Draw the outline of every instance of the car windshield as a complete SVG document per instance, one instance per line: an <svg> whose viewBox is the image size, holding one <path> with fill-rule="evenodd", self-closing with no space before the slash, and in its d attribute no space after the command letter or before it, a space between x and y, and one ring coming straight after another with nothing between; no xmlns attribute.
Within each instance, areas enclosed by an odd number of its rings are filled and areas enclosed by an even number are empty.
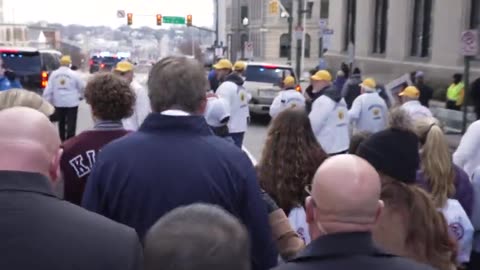
<svg viewBox="0 0 480 270"><path fill-rule="evenodd" d="M41 70L41 58L39 52L3 52L1 53L4 66L8 69L10 69L18 73L28 73L32 72L39 73Z"/></svg>
<svg viewBox="0 0 480 270"><path fill-rule="evenodd" d="M283 78L289 75L293 75L293 72L291 68L287 68L271 66L248 66L246 72L246 81L257 82L277 84L280 84Z"/></svg>

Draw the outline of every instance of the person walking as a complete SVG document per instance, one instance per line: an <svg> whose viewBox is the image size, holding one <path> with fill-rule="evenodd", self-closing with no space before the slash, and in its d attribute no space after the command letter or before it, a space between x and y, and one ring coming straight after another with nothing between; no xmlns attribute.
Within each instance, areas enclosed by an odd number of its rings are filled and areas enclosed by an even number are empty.
<svg viewBox="0 0 480 270"><path fill-rule="evenodd" d="M386 103L378 94L375 80L372 78L366 78L360 86L362 94L356 98L349 112L349 116L351 121L354 125L356 132L367 132L374 133L382 130L386 128L388 116L388 108Z"/></svg>
<svg viewBox="0 0 480 270"><path fill-rule="evenodd" d="M344 71L340 70L337 73L336 77L333 83L334 87L339 91L341 92L344 86L348 79L345 74Z"/></svg>
<svg viewBox="0 0 480 270"><path fill-rule="evenodd" d="M135 131L139 128L145 119L151 111L150 100L148 96L147 90L142 87L138 82L134 80L134 65L127 61L121 61L115 66L114 73L125 79L128 83L133 91L136 97L135 102L133 106L133 113L127 118L123 119L123 124L124 128L128 130Z"/></svg>
<svg viewBox="0 0 480 270"><path fill-rule="evenodd" d="M172 56L161 59L152 69L148 81L148 87L152 105L153 113L148 116L138 131L123 137L103 147L89 178L82 201L82 207L134 228L142 239L147 231L157 220L168 212L180 206L201 202L219 205L241 220L248 230L251 241L252 266L254 270L269 269L277 264L277 254L272 240L266 207L258 207L264 205L253 165L245 152L225 140L214 135L205 120L204 115L206 105L207 79L202 65L195 60L179 56Z"/></svg>
<svg viewBox="0 0 480 270"><path fill-rule="evenodd" d="M306 218L313 241L306 249L289 262L276 268L278 270L320 270L335 269L339 270L360 269L381 270L385 269L394 270L433 270L433 268L408 259L392 255L382 250L375 245L372 236L372 231L376 224L379 216L383 210L383 203L380 198L381 190L381 185L379 176L373 167L364 160L352 155L340 155L326 160L319 168L314 176L310 191L310 195L306 200Z"/></svg>
<svg viewBox="0 0 480 270"><path fill-rule="evenodd" d="M361 75L361 71L359 68L355 68L352 74L348 79L341 90L341 94L343 98L344 98L348 108L349 110L353 104L354 100L361 94L361 89L360 85L362 82Z"/></svg>
<svg viewBox="0 0 480 270"><path fill-rule="evenodd" d="M230 60L226 59L221 59L214 65L213 66L213 70L210 72L208 77L210 85L210 90L214 92L215 94L218 88L224 81L227 76L232 72L233 66L233 65Z"/></svg>
<svg viewBox="0 0 480 270"><path fill-rule="evenodd" d="M230 119L228 123L228 128L230 133L230 137L234 140L236 145L241 148L242 147L245 133L247 131L249 119L249 110L248 106L251 96L247 91L243 85L244 81L241 75L245 69L245 65L242 61L241 63L236 63L235 70L225 77L224 80L215 92L217 96L225 100L229 109Z"/></svg>
<svg viewBox="0 0 480 270"><path fill-rule="evenodd" d="M402 91L398 94L402 102L401 108L405 110L412 119L416 119L427 118L433 117L431 111L426 107L421 104L419 100L420 95L420 91L414 86L408 86Z"/></svg>
<svg viewBox="0 0 480 270"><path fill-rule="evenodd" d="M295 88L296 84L294 76L287 76L283 81L283 85L284 89L275 97L270 107L270 111L269 113L272 118L275 118L278 114L287 109L292 108L305 109L305 97L299 92Z"/></svg>
<svg viewBox="0 0 480 270"><path fill-rule="evenodd" d="M331 76L329 72L323 70L310 77L313 81L314 89L323 92L323 95L318 98L312 105L312 110L309 115L310 121L315 135L318 141L327 154L332 155L346 153L349 147L349 118L347 106L344 100L336 89L330 86Z"/></svg>
<svg viewBox="0 0 480 270"><path fill-rule="evenodd" d="M434 90L430 86L425 83L425 77L424 72L418 70L415 74L415 85L419 91L420 93L419 100L422 105L428 108L429 108L429 103L430 101L433 97Z"/></svg>
<svg viewBox="0 0 480 270"><path fill-rule="evenodd" d="M58 121L58 127L61 140L64 141L76 135L76 131L78 107L84 94L85 83L78 73L70 69L71 61L72 63L70 56L63 56L60 61L61 67L53 72L52 73L49 78L47 86L42 96L55 107L55 117Z"/></svg>
<svg viewBox="0 0 480 270"><path fill-rule="evenodd" d="M464 95L464 89L465 85L462 81L464 75L457 73L453 75L453 80L452 84L448 87L447 92L447 96L446 107L447 109L460 111L461 107L463 103Z"/></svg>
<svg viewBox="0 0 480 270"><path fill-rule="evenodd" d="M64 187L64 199L76 205L80 205L87 180L94 165L99 151L104 145L129 133L123 126L121 120L133 114L133 106L135 103L135 96L130 87L128 82L110 73L100 73L92 78L87 85L85 93L86 102L90 105L93 119L95 123L93 129L85 131L63 143L63 154L60 163L60 167L63 175Z"/></svg>
<svg viewBox="0 0 480 270"><path fill-rule="evenodd" d="M28 270L33 269L66 270L88 269L95 270L113 269L124 270L143 270L143 259L142 252L138 238L134 230L57 198L53 192L53 186L59 181L59 162L62 152L58 135L53 125L45 115L31 108L16 107L0 111L0 149L0 202L2 206L0 210L0 251L2 255L0 262L0 269Z"/></svg>

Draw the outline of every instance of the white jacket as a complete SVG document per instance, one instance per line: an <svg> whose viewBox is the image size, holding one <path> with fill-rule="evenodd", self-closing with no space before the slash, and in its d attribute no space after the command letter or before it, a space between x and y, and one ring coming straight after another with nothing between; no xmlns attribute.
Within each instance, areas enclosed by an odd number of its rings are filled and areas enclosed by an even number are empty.
<svg viewBox="0 0 480 270"><path fill-rule="evenodd" d="M433 116L430 110L426 107L422 105L421 104L418 100L412 100L403 104L401 107L403 109L409 114L412 119L416 119L423 118L433 117Z"/></svg>
<svg viewBox="0 0 480 270"><path fill-rule="evenodd" d="M270 115L273 119L279 114L286 109L291 108L305 108L305 97L296 90L292 89L290 90L281 91L275 98L272 103L270 107Z"/></svg>
<svg viewBox="0 0 480 270"><path fill-rule="evenodd" d="M151 111L151 107L150 100L148 96L147 90L143 87L136 81L132 81L131 85L130 85L136 96L136 100L134 105L133 112L132 116L123 120L123 124L124 128L128 130L135 131L139 128L145 119Z"/></svg>
<svg viewBox="0 0 480 270"><path fill-rule="evenodd" d="M312 110L309 116L313 131L319 143L327 154L333 154L348 150L350 141L349 132L349 118L347 106L345 100L342 98L338 103L326 95L324 94L316 100L312 105Z"/></svg>
<svg viewBox="0 0 480 270"><path fill-rule="evenodd" d="M375 133L382 130L386 128L387 123L388 109L385 101L381 98L377 92L371 92L362 94L355 99L349 112L350 119L355 125L357 131L365 131Z"/></svg>
<svg viewBox="0 0 480 270"><path fill-rule="evenodd" d="M455 164L465 170L465 171L469 176L471 178L475 169L480 166L480 120L477 120L469 126L465 134L464 134L456 151L453 155L453 160Z"/></svg>
<svg viewBox="0 0 480 270"><path fill-rule="evenodd" d="M63 66L51 73L48 82L47 86L42 96L48 101L55 107L65 107L67 108L76 107L80 104L80 100L83 98L85 86L85 82L76 71L74 71L67 67Z"/></svg>
<svg viewBox="0 0 480 270"><path fill-rule="evenodd" d="M248 103L251 98L251 96L246 90L243 86L240 86L230 81L226 81L221 84L217 90L216 93L217 96L225 100L227 105L230 116L230 119L228 124L229 132L232 133L241 133L247 131L249 114Z"/></svg>

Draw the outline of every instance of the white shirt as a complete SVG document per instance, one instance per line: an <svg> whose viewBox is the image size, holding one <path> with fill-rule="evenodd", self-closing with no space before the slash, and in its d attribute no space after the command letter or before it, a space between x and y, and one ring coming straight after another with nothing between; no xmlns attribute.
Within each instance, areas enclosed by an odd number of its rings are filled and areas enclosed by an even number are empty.
<svg viewBox="0 0 480 270"><path fill-rule="evenodd" d="M132 81L131 85L130 85L136 96L136 99L133 110L133 114L128 118L122 120L125 129L135 131L139 128L145 119L151 111L150 98L149 100L148 94L145 88L143 88L140 84L135 81Z"/></svg>
<svg viewBox="0 0 480 270"><path fill-rule="evenodd" d="M480 166L480 120L477 120L469 126L465 134L464 134L456 151L453 155L453 160L455 164L465 170L465 171L469 176L471 178L476 168Z"/></svg>
<svg viewBox="0 0 480 270"><path fill-rule="evenodd" d="M227 105L230 116L230 119L228 124L229 132L232 133L239 133L247 131L249 114L248 105L251 96L246 90L243 86L240 86L230 81L226 81L221 84L217 90L216 93L217 96L225 100Z"/></svg>
<svg viewBox="0 0 480 270"><path fill-rule="evenodd" d="M79 106L81 97L83 98L85 86L85 82L78 73L72 70L68 67L63 66L53 72L52 72L49 78L47 86L42 96L53 105L56 107L63 107L70 108Z"/></svg>
<svg viewBox="0 0 480 270"><path fill-rule="evenodd" d="M357 131L365 131L375 133L382 130L386 128L387 123L388 109L385 101L381 98L377 92L370 92L362 94L355 99L349 112L350 119L355 125Z"/></svg>
<svg viewBox="0 0 480 270"><path fill-rule="evenodd" d="M345 101L343 98L337 103L333 100L325 95L324 95L315 100L315 101L312 105L312 110L309 116L313 131L319 143L327 154L333 154L348 150L350 142L349 129L349 118L347 106Z"/></svg>
<svg viewBox="0 0 480 270"><path fill-rule="evenodd" d="M275 98L272 103L270 107L270 116L273 118L279 114L286 109L291 108L305 108L305 98L302 94L292 88L291 90L281 91Z"/></svg>
<svg viewBox="0 0 480 270"><path fill-rule="evenodd" d="M433 117L433 116L430 110L426 107L422 105L421 104L418 100L412 100L403 104L401 107L403 109L409 114L412 119L416 119L423 118Z"/></svg>

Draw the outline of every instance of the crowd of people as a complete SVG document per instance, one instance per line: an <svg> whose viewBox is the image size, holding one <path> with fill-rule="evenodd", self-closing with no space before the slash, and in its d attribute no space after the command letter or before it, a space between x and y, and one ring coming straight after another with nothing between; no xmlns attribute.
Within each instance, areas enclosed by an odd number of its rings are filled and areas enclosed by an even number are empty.
<svg viewBox="0 0 480 270"><path fill-rule="evenodd" d="M398 269L427 270L480 269L480 239L475 234L480 228L480 157L478 153L480 120L470 125L453 157L440 123L433 116L428 107L427 86L422 85L423 72L415 73L417 84L406 87L398 93L399 104L393 103L373 78L362 78L360 70L342 66L335 79L327 69L311 72L310 85L303 93L296 90L297 79L292 75L279 78L282 89L270 107L271 122L259 163L244 151L243 139L250 120L248 105L252 96L243 85L246 63L221 59L207 77L203 67L195 60L180 56L165 57L153 66L149 74L146 90L134 80L134 65L126 61L118 63L113 72L96 74L85 83L71 68L71 60L64 55L61 68L51 75L43 97L29 91L14 89L0 92L0 249L0 269L116 269L135 270L180 269L189 270L212 269L254 270L279 269ZM90 106L94 127L75 136L76 113L82 98ZM58 133L51 121L57 119L59 123Z"/></svg>

